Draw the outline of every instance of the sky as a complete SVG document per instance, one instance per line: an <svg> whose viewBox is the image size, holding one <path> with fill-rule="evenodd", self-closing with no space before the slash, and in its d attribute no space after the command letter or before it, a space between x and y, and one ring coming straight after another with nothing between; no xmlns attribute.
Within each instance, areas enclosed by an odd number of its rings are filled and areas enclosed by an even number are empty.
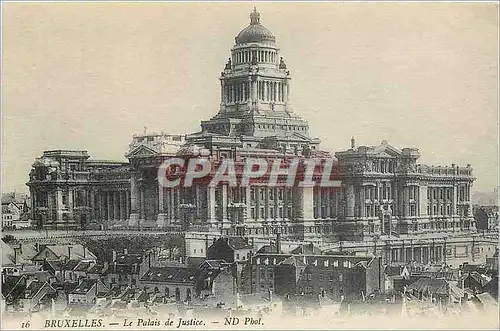
<svg viewBox="0 0 500 331"><path fill-rule="evenodd" d="M420 163L440 165L471 164L477 179L473 187L477 190L492 190L498 183L498 4L490 3L240 3L2 3L2 192L27 190L28 175L35 158L52 149L85 149L95 159L123 160L133 134L147 131L181 134L199 131L201 122L216 114L220 103L219 77L229 56L236 34L249 24L249 14L255 4L261 15L261 23L275 34L280 51L291 73L291 100L294 111L309 122L311 135L322 139L321 148L333 152L349 149L351 136L355 137L357 145L378 145L383 139L396 148L417 147L421 153Z"/></svg>

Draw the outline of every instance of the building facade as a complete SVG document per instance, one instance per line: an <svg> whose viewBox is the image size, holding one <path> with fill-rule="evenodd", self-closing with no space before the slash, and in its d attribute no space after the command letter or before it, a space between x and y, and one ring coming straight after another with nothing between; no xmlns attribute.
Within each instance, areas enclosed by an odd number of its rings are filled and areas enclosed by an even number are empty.
<svg viewBox="0 0 500 331"><path fill-rule="evenodd" d="M28 184L31 195L33 219L38 227L108 228L118 226L133 228L142 227L199 231L259 237L273 237L279 232L283 239L306 240L321 238L326 242L365 242L370 252L384 249L387 261L404 261L439 262L445 260L450 248L467 258L474 249L474 242L470 235L476 232L472 211L470 193L474 179L471 166L428 166L417 163L421 152L414 148L395 148L384 141L378 146L356 146L353 138L349 150L338 152L334 156L319 149L320 140L310 136L308 123L291 108L291 75L277 45L275 35L261 24L259 14L255 9L250 15L250 24L237 35L229 58L220 76L220 104L218 113L208 120L201 121L201 132L182 135L145 133L134 136L126 154L128 162L99 161L90 159L86 151L46 151L33 165ZM288 187L280 182L271 187L266 179L246 187L231 187L226 184L211 186L202 180L189 187L164 188L158 181L158 170L162 162L173 157L204 157L216 165L228 158L241 165L249 158L279 160L285 165L294 160L330 160L334 166L330 175L341 182L340 187L323 187L318 184ZM318 180L322 169L320 165L314 169L313 178ZM459 236L460 246L449 246ZM366 250L353 244L351 250Z"/></svg>

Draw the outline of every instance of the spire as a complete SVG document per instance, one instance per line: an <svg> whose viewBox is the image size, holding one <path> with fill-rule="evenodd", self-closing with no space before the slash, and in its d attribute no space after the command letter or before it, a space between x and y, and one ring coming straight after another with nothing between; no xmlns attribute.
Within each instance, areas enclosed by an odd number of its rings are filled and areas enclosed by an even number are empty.
<svg viewBox="0 0 500 331"><path fill-rule="evenodd" d="M254 11L250 14L250 24L254 25L255 24L259 24L260 18L260 14L261 13L257 12L256 7L254 7Z"/></svg>

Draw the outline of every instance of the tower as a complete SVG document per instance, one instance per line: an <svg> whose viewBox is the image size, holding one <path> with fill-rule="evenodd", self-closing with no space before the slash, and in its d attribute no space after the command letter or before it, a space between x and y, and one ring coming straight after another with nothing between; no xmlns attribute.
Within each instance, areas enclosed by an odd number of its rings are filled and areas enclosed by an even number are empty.
<svg viewBox="0 0 500 331"><path fill-rule="evenodd" d="M231 50L231 55L220 75L220 107L218 113L208 121L202 121L201 126L204 133L240 138L243 147L274 149L283 152L291 152L298 155L315 148L319 143L319 139L310 139L308 123L292 111L290 100L290 73L280 53L276 43L276 38L272 32L261 24L259 12L255 8L250 15L250 24L238 33L235 39L235 44Z"/></svg>

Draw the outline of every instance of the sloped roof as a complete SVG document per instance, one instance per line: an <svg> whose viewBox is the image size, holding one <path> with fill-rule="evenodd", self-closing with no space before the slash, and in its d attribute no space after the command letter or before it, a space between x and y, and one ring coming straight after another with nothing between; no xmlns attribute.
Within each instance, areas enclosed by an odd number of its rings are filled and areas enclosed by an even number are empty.
<svg viewBox="0 0 500 331"><path fill-rule="evenodd" d="M416 281L408 286L408 290L416 290L420 292L426 292L430 293L446 295L450 294L449 284L446 280L442 279L426 278L421 278Z"/></svg>
<svg viewBox="0 0 500 331"><path fill-rule="evenodd" d="M477 294L476 296L479 301L485 305L489 305L494 307L498 307L498 301L493 298L488 292L483 292L485 293Z"/></svg>
<svg viewBox="0 0 500 331"><path fill-rule="evenodd" d="M311 243L305 245L303 244L299 246L291 251L290 252L291 254L308 255L321 255L322 251Z"/></svg>
<svg viewBox="0 0 500 331"><path fill-rule="evenodd" d="M74 268L73 271L87 271L90 267L91 266L91 262L80 261Z"/></svg>
<svg viewBox="0 0 500 331"><path fill-rule="evenodd" d="M205 265L205 263L209 268L216 269L222 268L225 261L223 260L206 260L202 263Z"/></svg>
<svg viewBox="0 0 500 331"><path fill-rule="evenodd" d="M55 289L46 282L34 281L25 289L24 293L25 293L24 299L31 299L39 292L42 287L47 286L48 286L48 288L49 292L56 293Z"/></svg>
<svg viewBox="0 0 500 331"><path fill-rule="evenodd" d="M262 253L260 254L267 253L272 253L276 254L277 252L277 247L274 243L272 244L268 244L261 247L257 252L258 253ZM282 253L281 251L280 253Z"/></svg>
<svg viewBox="0 0 500 331"><path fill-rule="evenodd" d="M470 272L462 277L465 279L470 277L480 284L482 286L484 286L492 279L488 278L476 271L472 271L474 272Z"/></svg>
<svg viewBox="0 0 500 331"><path fill-rule="evenodd" d="M103 273L104 270L106 265L98 263L100 264L96 264L89 269L88 272L89 273L95 274L99 274Z"/></svg>
<svg viewBox="0 0 500 331"><path fill-rule="evenodd" d="M306 264L300 259L294 256L292 256L278 263L278 265L291 265L297 267L306 267Z"/></svg>
<svg viewBox="0 0 500 331"><path fill-rule="evenodd" d="M126 275L135 274L139 274L140 269L139 266L127 264L118 264L114 265L114 264L109 267L109 273L116 274L128 274Z"/></svg>
<svg viewBox="0 0 500 331"><path fill-rule="evenodd" d="M96 284L97 280L93 279L82 279L76 288L75 287L71 293L76 294L85 294L89 292L92 287Z"/></svg>
<svg viewBox="0 0 500 331"><path fill-rule="evenodd" d="M19 276L9 275L5 277L5 282L1 285L2 295L5 297L14 290L16 286L18 287L22 287L20 283L20 280L25 276ZM23 288L19 290L20 294L24 288L23 286Z"/></svg>
<svg viewBox="0 0 500 331"><path fill-rule="evenodd" d="M118 263L116 264L126 264L130 265L134 264L139 263L139 264L143 262L143 255L141 254L137 254L130 253L126 254L118 254L115 261Z"/></svg>
<svg viewBox="0 0 500 331"><path fill-rule="evenodd" d="M269 295L266 293L254 293L252 294L244 294L239 296L239 299L243 305L248 306L252 306L259 305L268 304L270 303L269 299ZM273 300L280 301L280 299L278 298L273 297Z"/></svg>
<svg viewBox="0 0 500 331"><path fill-rule="evenodd" d="M198 267L207 259L204 257L187 257L186 262L187 266L192 267Z"/></svg>
<svg viewBox="0 0 500 331"><path fill-rule="evenodd" d="M70 245L46 245L45 248L51 250L54 254L60 258L68 258L68 248L70 248L70 254L71 259L76 259L80 260L85 259L97 259L95 255L82 245L78 244L74 244Z"/></svg>
<svg viewBox="0 0 500 331"><path fill-rule="evenodd" d="M196 277L198 269L197 268L183 267L152 267L141 277L141 281L153 282L170 283L182 283L195 282Z"/></svg>
<svg viewBox="0 0 500 331"><path fill-rule="evenodd" d="M244 249L252 249L252 246L248 243L246 239L242 237L228 237L228 245L235 250Z"/></svg>
<svg viewBox="0 0 500 331"><path fill-rule="evenodd" d="M80 260L75 260L74 259L67 261L67 263L63 265L63 270L74 270L74 269L80 262Z"/></svg>

